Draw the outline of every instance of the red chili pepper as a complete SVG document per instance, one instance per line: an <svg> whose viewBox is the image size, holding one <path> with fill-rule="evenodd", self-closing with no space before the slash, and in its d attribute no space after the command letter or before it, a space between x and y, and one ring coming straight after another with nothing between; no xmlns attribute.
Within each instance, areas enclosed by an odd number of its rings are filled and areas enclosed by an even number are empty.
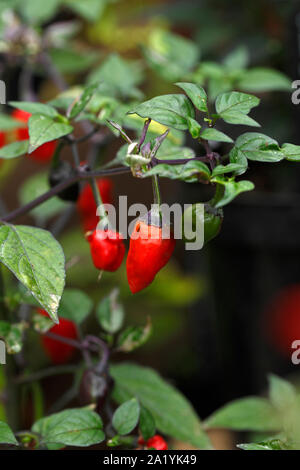
<svg viewBox="0 0 300 470"><path fill-rule="evenodd" d="M125 252L125 246L123 240L123 236L117 232L110 230L105 231L103 230L94 230L87 238L90 244L91 253L94 265L97 269L112 272L116 271L120 266L123 260Z"/></svg>
<svg viewBox="0 0 300 470"><path fill-rule="evenodd" d="M57 143L56 139L53 141L47 142L43 144L35 150L30 154L27 155L31 158L36 161L43 163L48 163L51 159L54 153ZM17 120L23 122L27 123L32 114L22 110L17 109L12 112L12 117ZM17 140L20 141L29 139L29 134L28 127L20 127L17 131Z"/></svg>
<svg viewBox="0 0 300 470"><path fill-rule="evenodd" d="M78 211L81 217L83 227L85 232L91 231L95 229L99 221L97 214L96 216L97 207L90 184L86 184L80 194L77 204ZM103 204L112 204L112 193L113 185L111 180L107 179L98 179L97 183Z"/></svg>
<svg viewBox="0 0 300 470"><path fill-rule="evenodd" d="M150 449L150 448L158 450L168 450L168 446L165 440L159 435L156 435L146 441L142 438L139 438L138 443L142 446L147 448Z"/></svg>
<svg viewBox="0 0 300 470"><path fill-rule="evenodd" d="M0 148L1 148L6 145L6 133L4 132L0 132ZM0 166L2 165L3 161L4 160L0 158Z"/></svg>
<svg viewBox="0 0 300 470"><path fill-rule="evenodd" d="M293 351L292 346L293 341L300 339L300 287L299 283L294 285L291 285L280 291L272 300L271 305L268 306L265 312L264 319L264 324L267 335L270 337L273 343L282 354L290 357Z"/></svg>
<svg viewBox="0 0 300 470"><path fill-rule="evenodd" d="M162 228L154 225L148 225L145 221L139 220L136 224L130 240L130 246L127 259L127 277L130 289L132 293L136 293L147 287L154 279L156 275L168 262L175 248L175 241L173 237L168 238L162 238Z"/></svg>
<svg viewBox="0 0 300 470"><path fill-rule="evenodd" d="M5 144L6 146L6 133L4 132L0 132L0 148L2 148Z"/></svg>
<svg viewBox="0 0 300 470"><path fill-rule="evenodd" d="M43 335L41 338L44 349L46 353L54 364L61 364L65 363L70 360L76 349L72 346L64 343L53 339ZM77 339L77 332L75 324L71 321L63 318L60 318L59 324L53 326L49 331L63 337L71 339ZM48 316L47 312L42 309L38 309L38 313L44 316Z"/></svg>

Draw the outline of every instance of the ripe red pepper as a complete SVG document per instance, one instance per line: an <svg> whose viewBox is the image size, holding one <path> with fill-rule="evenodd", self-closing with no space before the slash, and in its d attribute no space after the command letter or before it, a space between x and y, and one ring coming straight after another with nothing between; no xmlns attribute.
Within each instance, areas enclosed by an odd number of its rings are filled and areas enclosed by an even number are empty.
<svg viewBox="0 0 300 470"><path fill-rule="evenodd" d="M94 265L97 269L112 272L116 271L120 266L123 260L125 252L125 246L123 240L123 236L117 232L110 230L105 231L103 230L94 230L87 238L90 245L91 253Z"/></svg>
<svg viewBox="0 0 300 470"><path fill-rule="evenodd" d="M164 450L168 450L168 446L166 442L159 434L155 435L151 438L146 441L143 438L139 438L138 443L142 446L147 448L148 449Z"/></svg>
<svg viewBox="0 0 300 470"><path fill-rule="evenodd" d="M294 340L300 340L300 285L295 284L287 287L278 293L273 299L270 306L267 309L264 316L265 328L273 343L282 354L290 357L293 350L291 346Z"/></svg>
<svg viewBox="0 0 300 470"><path fill-rule="evenodd" d="M2 148L5 144L6 146L6 133L4 132L0 132L0 148Z"/></svg>
<svg viewBox="0 0 300 470"><path fill-rule="evenodd" d="M175 248L175 240L171 234L171 238L162 238L162 230L161 226L151 225L142 220L138 220L131 236L130 245L127 260L127 277L130 289L132 293L136 293L147 287L154 279L156 275L168 262Z"/></svg>
<svg viewBox="0 0 300 470"><path fill-rule="evenodd" d="M6 133L2 132L0 132L0 148L1 148L6 145ZM4 160L0 158L0 166L2 165L3 161Z"/></svg>
<svg viewBox="0 0 300 470"><path fill-rule="evenodd" d="M85 232L94 230L98 224L99 220L98 216L96 215L97 207L96 203L94 199L93 192L90 184L86 184L81 192L77 202L77 208L81 218L83 227ZM98 179L97 183L103 204L112 204L112 193L113 185L111 179Z"/></svg>
<svg viewBox="0 0 300 470"><path fill-rule="evenodd" d="M29 157L36 161L43 163L48 163L51 159L55 151L56 146L57 142L56 140L47 142L42 145L32 152ZM12 112L12 117L17 120L22 122L27 123L32 114L22 110L17 109ZM17 141L20 141L29 139L28 127L20 127L17 131Z"/></svg>
<svg viewBox="0 0 300 470"><path fill-rule="evenodd" d="M42 336L41 338L44 350L54 364L61 364L65 363L70 360L72 356L76 349L70 345L64 343L53 339L46 336ZM53 326L49 331L54 333L60 336L71 339L76 339L78 338L75 324L71 321L63 318L60 318L59 324ZM44 316L48 316L47 312L42 309L38 309L38 313Z"/></svg>

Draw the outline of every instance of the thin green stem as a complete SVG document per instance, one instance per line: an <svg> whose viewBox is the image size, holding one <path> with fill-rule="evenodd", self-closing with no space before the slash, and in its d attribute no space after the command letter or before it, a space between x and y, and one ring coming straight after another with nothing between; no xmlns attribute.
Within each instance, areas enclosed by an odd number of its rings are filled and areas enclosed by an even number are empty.
<svg viewBox="0 0 300 470"><path fill-rule="evenodd" d="M97 180L94 178L92 178L90 182L92 189L94 197L97 207L97 214L100 220L101 217L102 219L107 218L107 214L105 210L97 183Z"/></svg>
<svg viewBox="0 0 300 470"><path fill-rule="evenodd" d="M153 192L154 204L157 204L159 207L161 204L161 197L159 183L159 179L157 175L154 175L152 178Z"/></svg>
<svg viewBox="0 0 300 470"><path fill-rule="evenodd" d="M56 168L59 164L60 157L60 153L62 149L64 146L64 142L62 141L60 141L57 146L55 150L55 152L52 159L52 168Z"/></svg>
<svg viewBox="0 0 300 470"><path fill-rule="evenodd" d="M76 142L72 142L71 145L72 152L74 161L76 167L79 167L80 165L80 159L77 144Z"/></svg>

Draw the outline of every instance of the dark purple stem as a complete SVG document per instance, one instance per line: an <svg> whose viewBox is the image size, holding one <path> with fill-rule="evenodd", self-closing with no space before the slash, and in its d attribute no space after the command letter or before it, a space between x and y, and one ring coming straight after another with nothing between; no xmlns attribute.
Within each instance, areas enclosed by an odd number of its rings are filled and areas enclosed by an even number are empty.
<svg viewBox="0 0 300 470"><path fill-rule="evenodd" d="M110 356L110 351L108 345L101 339L95 336L89 335L85 338L85 342L86 342L88 346L94 344L98 347L97 348L101 350L101 359L100 361L95 368L95 371L99 374L101 374L107 369L108 363Z"/></svg>
<svg viewBox="0 0 300 470"><path fill-rule="evenodd" d="M43 335L51 339L61 342L70 346L81 350L85 348L85 346L81 343L80 342L70 338L67 338L63 336L56 334L50 331L47 332Z"/></svg>
<svg viewBox="0 0 300 470"><path fill-rule="evenodd" d="M138 151L140 151L141 147L143 144L145 140L148 130L149 127L151 122L151 120L150 118L145 121L142 133L140 139L138 147Z"/></svg>
<svg viewBox="0 0 300 470"><path fill-rule="evenodd" d="M68 187L78 181L82 180L86 180L103 176L110 176L122 174L130 173L130 168L123 167L119 168L109 169L95 171L93 172L82 169L78 173L55 186L48 191L43 194L27 204L11 212L5 216L0 219L3 222L9 222L20 216L25 214L49 199L55 196Z"/></svg>

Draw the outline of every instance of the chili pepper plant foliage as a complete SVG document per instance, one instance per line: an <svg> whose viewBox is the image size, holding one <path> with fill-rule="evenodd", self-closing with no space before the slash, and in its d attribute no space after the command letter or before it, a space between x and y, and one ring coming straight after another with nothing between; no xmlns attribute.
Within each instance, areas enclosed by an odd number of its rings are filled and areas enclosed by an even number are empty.
<svg viewBox="0 0 300 470"><path fill-rule="evenodd" d="M159 192L159 178L179 180L187 184L210 185L215 196L209 201L196 201L184 216L196 221L198 204L205 203L205 244L220 232L224 208L241 193L254 190L254 184L244 176L252 161L276 164L283 160L300 162L300 147L289 143L279 143L259 130L260 124L250 114L260 103L260 98L246 91L288 90L290 86L289 78L271 69L247 70L246 51L236 50L222 64L200 63L195 43L168 32L155 33L157 39L143 48L145 61L158 75L176 83L178 92L145 99L139 86L144 81L140 63L123 59L114 53L92 68L96 54L80 54L75 51L76 23L50 23L51 18L59 8L67 8L88 22L98 15L101 1L9 1L1 4L1 48L5 67L9 68L12 62L21 68L20 101L9 102L0 115L2 171L8 179L17 159L31 160L31 164L42 165L43 172L30 178L21 191L22 206L10 211L2 211L0 220L1 302L0 336L5 342L7 350L7 365L1 366L0 387L5 400L0 409L0 443L4 448L57 449L68 446L87 447L98 444L132 449L153 448L166 449L170 437L187 442L199 449L210 449L212 445L206 431L216 427L268 433L271 437L258 444L242 444L241 448L299 448L299 402L296 391L290 384L272 376L270 398L249 397L229 404L202 422L188 400L153 369L130 362L115 363L114 353L126 355L145 343L152 332L151 320L144 318L144 326L124 326L126 305L122 305L117 286L95 305L86 292L71 287L65 288L66 266L63 250L57 238L69 215L77 207L95 268L115 273L127 257L128 286L134 294L148 286L172 256L175 244L172 237L162 240L159 227L147 219L137 221L134 232L142 231L148 235L142 240L131 240L128 256L122 235L111 229L108 220L102 231L95 231L98 219L93 211L99 206L102 223L106 216L101 204L109 199L114 175L131 174L133 184L138 177L145 186L153 182L154 202L161 204L164 195ZM73 384L56 404L52 413L44 414L41 405L42 390L39 384L44 377L73 374ZM29 429L23 429L18 397L29 385L34 397L34 421ZM40 102L33 86L33 76L40 72L59 90L49 102ZM27 356L33 336L53 364L41 370L32 367ZM98 156L114 139L120 143L116 157L104 164ZM66 84L64 72L80 73L90 68L86 81L71 87ZM224 122L234 127L241 125L248 127L236 140L222 131ZM18 225L18 218L30 212L37 226ZM183 144L188 133L195 140L194 151ZM82 407L68 408L69 402L80 395ZM72 151L73 163L65 161L65 148ZM58 222L48 230L47 220L55 215ZM87 330L93 316L98 323L97 329ZM217 143L225 143L228 150L220 155ZM81 142L90 148L83 155ZM155 51L160 42L166 46ZM157 234L153 241L151 229Z"/></svg>

